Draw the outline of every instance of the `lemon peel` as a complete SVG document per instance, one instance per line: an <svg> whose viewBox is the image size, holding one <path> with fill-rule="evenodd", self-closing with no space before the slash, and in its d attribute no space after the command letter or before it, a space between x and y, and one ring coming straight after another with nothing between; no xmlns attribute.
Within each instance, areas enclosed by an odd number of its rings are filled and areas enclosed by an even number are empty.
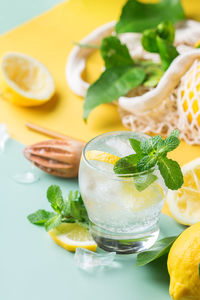
<svg viewBox="0 0 200 300"><path fill-rule="evenodd" d="M26 107L33 106L38 106L43 104L49 100L53 95L55 91L54 81L51 75L45 66L35 59L23 53L10 52L5 54L2 58L0 68L0 93L3 98L17 105Z"/></svg>
<svg viewBox="0 0 200 300"><path fill-rule="evenodd" d="M75 223L62 223L57 227L49 232L49 234L56 244L57 244L63 248L71 252L75 252L77 247L78 248L83 248L87 249L91 251L96 251L97 246L95 242L92 238L87 228L81 226Z"/></svg>
<svg viewBox="0 0 200 300"><path fill-rule="evenodd" d="M87 160L94 160L104 162L111 164L115 165L114 164L121 158L117 156L109 153L97 150L89 150L91 151L87 151L85 155Z"/></svg>
<svg viewBox="0 0 200 300"><path fill-rule="evenodd" d="M199 273L200 251L200 234L199 236L200 228L200 222L186 229L177 239L172 246L169 253L168 260L167 264L170 277L170 284L169 291L171 296L173 300L188 300L186 299L199 300L200 298L200 284Z"/></svg>
<svg viewBox="0 0 200 300"><path fill-rule="evenodd" d="M182 167L182 170L184 178L184 183L182 187L177 191L173 191L169 190L167 196L167 201L170 213L175 220L180 223L186 225L191 225L195 223L200 222L200 205L199 207L200 199L200 158L197 158Z"/></svg>

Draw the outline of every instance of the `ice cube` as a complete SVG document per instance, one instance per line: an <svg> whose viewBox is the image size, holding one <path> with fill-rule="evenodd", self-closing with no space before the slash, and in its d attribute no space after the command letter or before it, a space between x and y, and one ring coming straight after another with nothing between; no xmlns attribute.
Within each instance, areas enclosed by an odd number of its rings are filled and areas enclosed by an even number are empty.
<svg viewBox="0 0 200 300"><path fill-rule="evenodd" d="M81 269L88 271L89 271L95 268L100 267L111 266L113 262L116 255L116 252L104 253L96 253L83 248L77 248L76 250L75 257L74 257L76 265Z"/></svg>
<svg viewBox="0 0 200 300"><path fill-rule="evenodd" d="M10 136L9 135L7 128L5 124L0 124L0 153L4 151L5 145Z"/></svg>
<svg viewBox="0 0 200 300"><path fill-rule="evenodd" d="M34 165L30 164L30 169L28 169L24 171L22 171L13 175L12 177L17 183L28 184L34 183L38 181L40 178L40 177Z"/></svg>
<svg viewBox="0 0 200 300"><path fill-rule="evenodd" d="M126 138L126 140L121 137L112 137L106 141L106 145L110 147L110 148L114 150L114 153L112 154L119 155L121 157L126 156L130 154L133 154L134 152L131 146L130 146L128 138Z"/></svg>

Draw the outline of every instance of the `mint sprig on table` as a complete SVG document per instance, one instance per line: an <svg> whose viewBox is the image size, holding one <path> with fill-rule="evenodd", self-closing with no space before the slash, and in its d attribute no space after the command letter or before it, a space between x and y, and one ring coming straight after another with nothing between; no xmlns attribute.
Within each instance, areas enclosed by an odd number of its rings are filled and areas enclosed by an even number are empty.
<svg viewBox="0 0 200 300"><path fill-rule="evenodd" d="M158 167L166 185L169 189L176 190L182 186L183 182L183 177L181 169L178 163L171 159L167 158L167 153L172 151L177 148L180 143L178 138L179 134L179 130L174 130L164 141L160 135L158 135L150 138L143 141L139 141L135 139L129 139L131 145L135 153L122 158L118 160L114 166L114 172L117 174L130 174L133 176L136 188L140 191L144 190L148 186L158 178L153 173L155 165ZM134 173L138 173L139 172L146 172L138 176L134 177Z"/></svg>
<svg viewBox="0 0 200 300"><path fill-rule="evenodd" d="M84 103L84 110L83 117L85 121L93 109L101 104L110 103L125 95L132 89L142 85L148 87L155 87L158 83L162 76L176 56L179 54L173 45L175 33L173 24L185 18L183 9L180 0L162 0L158 3L150 4L142 3L135 0L128 0L124 6L119 20L116 25L115 29L117 34L128 32L135 32L142 33L142 42L143 48L147 51L160 54L161 64L155 63L149 60L133 60L126 45L122 44L117 36L110 36L103 39L100 48L100 53L104 61L105 66L105 70L97 80L88 88ZM88 47L97 48L96 45L78 45L81 47Z"/></svg>
<svg viewBox="0 0 200 300"><path fill-rule="evenodd" d="M79 191L70 191L67 198L64 200L60 187L56 185L53 185L48 188L47 193L47 198L54 212L50 212L45 210L38 210L34 213L30 214L27 218L32 224L41 225L45 227L46 231L50 231L62 223L79 223L80 225L88 227L89 222L88 215Z"/></svg>

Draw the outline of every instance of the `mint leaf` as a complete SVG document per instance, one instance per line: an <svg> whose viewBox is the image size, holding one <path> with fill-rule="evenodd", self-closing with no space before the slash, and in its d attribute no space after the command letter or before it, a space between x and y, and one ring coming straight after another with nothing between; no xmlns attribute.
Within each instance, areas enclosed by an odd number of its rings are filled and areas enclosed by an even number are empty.
<svg viewBox="0 0 200 300"><path fill-rule="evenodd" d="M164 157L160 157L158 161L158 166L161 174L164 180L167 187L172 190L176 190L180 188L182 186L183 182L183 177L180 166L179 165L177 162L167 158L168 157L162 156Z"/></svg>
<svg viewBox="0 0 200 300"><path fill-rule="evenodd" d="M88 215L86 209L84 205L84 203L80 194L79 191L74 191L76 192L70 191L69 195L68 196L68 200L70 203L70 217L72 217L76 222L83 223L89 223L89 220Z"/></svg>
<svg viewBox="0 0 200 300"><path fill-rule="evenodd" d="M137 190L141 192L142 191L145 189L151 184L159 178L155 175L151 173L146 173L148 174L139 175L135 177L134 178L134 183Z"/></svg>
<svg viewBox="0 0 200 300"><path fill-rule="evenodd" d="M141 141L138 140L133 138L130 138L129 141L131 146L136 153L136 154L141 155L142 155L141 145Z"/></svg>
<svg viewBox="0 0 200 300"><path fill-rule="evenodd" d="M55 213L44 210L40 210L42 209L36 211L36 212L31 214L27 216L28 220L33 224L42 225L46 223L48 219L53 218L51 217L55 216Z"/></svg>
<svg viewBox="0 0 200 300"><path fill-rule="evenodd" d="M180 143L180 141L177 137L172 135L173 136L170 136L165 140L163 142L158 148L157 151L158 149L158 154L160 157L161 153L162 155L166 155L168 151L169 152L172 151L178 147Z"/></svg>
<svg viewBox="0 0 200 300"><path fill-rule="evenodd" d="M142 151L144 154L148 154L156 150L163 141L161 136L160 135L156 135L158 136L155 136L151 138L145 140L141 143L141 147Z"/></svg>
<svg viewBox="0 0 200 300"><path fill-rule="evenodd" d="M83 116L85 120L86 120L91 111L96 107L101 104L105 103L109 103L117 99L121 96L125 95L133 88L141 85L144 80L146 75L144 69L136 67L134 68L130 66L121 66L119 67L113 67L105 70L101 75L99 79L88 88L84 103L84 112Z"/></svg>
<svg viewBox="0 0 200 300"><path fill-rule="evenodd" d="M157 161L157 157L156 155L148 156L150 155L146 155L139 160L141 161L139 161L137 166L139 171L143 171L148 170L156 165Z"/></svg>
<svg viewBox="0 0 200 300"><path fill-rule="evenodd" d="M174 23L185 18L183 9L180 0L162 0L158 3L152 4L148 4L140 2L136 0L128 0L124 6L121 14L120 19L116 25L116 33L133 32L142 32L146 29L151 29L155 27L160 23L164 21L170 21Z"/></svg>
<svg viewBox="0 0 200 300"><path fill-rule="evenodd" d="M64 202L62 194L62 192L59 186L55 185L52 185L48 188L47 193L47 198L49 202L50 202L52 207L57 213L61 213L61 211L63 207Z"/></svg>
<svg viewBox="0 0 200 300"><path fill-rule="evenodd" d="M168 253L175 240L177 239L177 236L171 236L173 237L168 237L157 241L153 246L146 251L142 252L137 255L137 259L136 264L138 266L143 266L151 262L164 255Z"/></svg>
<svg viewBox="0 0 200 300"><path fill-rule="evenodd" d="M45 227L46 231L49 231L55 228L62 223L62 217L61 215L57 215L51 218L45 223Z"/></svg>
<svg viewBox="0 0 200 300"><path fill-rule="evenodd" d="M133 66L134 62L129 53L129 51L126 45L121 43L121 42L117 37L113 36L110 36L103 39L101 45L100 52L101 50L101 55L104 60L106 69L107 68L122 66L131 65Z"/></svg>
<svg viewBox="0 0 200 300"><path fill-rule="evenodd" d="M48 220L45 224L45 229L47 232L59 226L62 222L62 216L60 215L56 215L56 216Z"/></svg>
<svg viewBox="0 0 200 300"><path fill-rule="evenodd" d="M127 156L119 159L115 164L113 169L115 173L120 174L130 174L134 173L138 171L137 168L137 164L141 157L136 154L132 154L132 155Z"/></svg>
<svg viewBox="0 0 200 300"><path fill-rule="evenodd" d="M159 53L163 67L164 70L167 70L171 63L179 54L175 47L169 42L168 41L163 39L158 36L157 35L156 40L159 51Z"/></svg>

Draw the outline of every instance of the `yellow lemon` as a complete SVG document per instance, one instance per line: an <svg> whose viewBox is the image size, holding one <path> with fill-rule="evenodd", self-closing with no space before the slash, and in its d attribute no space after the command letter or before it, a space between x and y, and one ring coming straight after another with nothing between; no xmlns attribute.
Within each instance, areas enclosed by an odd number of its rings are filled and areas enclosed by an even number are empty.
<svg viewBox="0 0 200 300"><path fill-rule="evenodd" d="M130 209L134 212L138 212L138 211L146 209L164 200L165 194L161 186L156 182L155 182L151 184L146 188L142 191L138 191L135 186L134 183L134 178L122 182L122 198L123 198L126 205Z"/></svg>
<svg viewBox="0 0 200 300"><path fill-rule="evenodd" d="M89 160L95 160L108 163L115 165L114 164L121 158L119 157L109 153L97 150L91 150L86 152L86 159Z"/></svg>
<svg viewBox="0 0 200 300"><path fill-rule="evenodd" d="M54 93L55 89L54 85L54 81L52 77L47 68L35 59L31 57L24 54L18 53L8 53L3 56L1 63L0 70L0 96L14 104L21 106L38 106L43 104L51 98Z"/></svg>
<svg viewBox="0 0 200 300"><path fill-rule="evenodd" d="M200 158L197 158L189 163L182 167L182 171L184 176L184 183L182 187L177 191L173 191L169 190L167 197L167 201L170 213L178 222L187 225L191 225L200 221Z"/></svg>
<svg viewBox="0 0 200 300"><path fill-rule="evenodd" d="M49 233L51 237L56 243L57 244L67 250L73 252L75 252L76 248L84 248L92 251L96 251L97 246L95 242L92 238L88 230L88 229L85 228L75 223L65 223L61 224L57 227L49 232Z"/></svg>
<svg viewBox="0 0 200 300"><path fill-rule="evenodd" d="M170 277L170 286L169 291L172 299L177 300L200 300L200 279L199 274L200 252L200 222L186 229L177 239L172 246L169 253L168 260L168 269Z"/></svg>
<svg viewBox="0 0 200 300"><path fill-rule="evenodd" d="M182 119L186 118L192 129L194 127L200 128L200 59L196 59L192 65L186 73L182 78L179 86L177 90L178 99L179 113Z"/></svg>

